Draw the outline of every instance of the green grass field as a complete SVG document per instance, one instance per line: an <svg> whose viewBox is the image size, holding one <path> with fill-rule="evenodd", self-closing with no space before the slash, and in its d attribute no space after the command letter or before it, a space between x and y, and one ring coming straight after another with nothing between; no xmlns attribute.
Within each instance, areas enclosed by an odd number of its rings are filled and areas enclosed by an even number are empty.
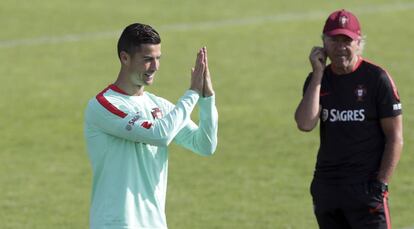
<svg viewBox="0 0 414 229"><path fill-rule="evenodd" d="M91 183L91 171L83 137L83 112L89 98L114 81L119 69L116 53L116 44L119 33L126 25L137 21L153 25L161 33L163 58L154 86L146 89L175 102L189 86L189 77L197 49L204 45L208 46L210 66L217 97L219 116L219 145L215 156L208 158L200 157L174 145L170 147L170 160L167 202L167 218L170 229L261 228L318 228L313 214L309 186L312 177L318 144L318 130L308 134L298 132L292 116L301 96L302 83L310 69L308 54L313 45L320 45L320 35L325 18L333 9L346 8L356 13L367 36L367 44L363 56L388 69L396 82L403 102L405 143L403 156L390 186L391 193L390 202L393 226L398 229L414 227L413 213L414 209L413 149L414 137L413 91L414 28L411 23L414 19L414 2L377 0L357 1L299 1L293 0L236 1L202 0L184 1L124 1L36 0L28 1L2 0L0 4L0 73L1 80L0 113L0 228L11 229L87 228Z"/></svg>

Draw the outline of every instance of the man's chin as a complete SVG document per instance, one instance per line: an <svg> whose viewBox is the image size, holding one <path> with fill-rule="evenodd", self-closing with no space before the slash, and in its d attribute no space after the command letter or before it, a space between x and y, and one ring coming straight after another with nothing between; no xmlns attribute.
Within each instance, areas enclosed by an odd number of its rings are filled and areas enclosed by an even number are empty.
<svg viewBox="0 0 414 229"><path fill-rule="evenodd" d="M151 86L153 84L153 80L148 80L150 81L146 81L144 82L146 86Z"/></svg>
<svg viewBox="0 0 414 229"><path fill-rule="evenodd" d="M331 61L333 65L337 66L338 67L347 67L350 63L351 62L346 59L340 58L336 59L335 59Z"/></svg>

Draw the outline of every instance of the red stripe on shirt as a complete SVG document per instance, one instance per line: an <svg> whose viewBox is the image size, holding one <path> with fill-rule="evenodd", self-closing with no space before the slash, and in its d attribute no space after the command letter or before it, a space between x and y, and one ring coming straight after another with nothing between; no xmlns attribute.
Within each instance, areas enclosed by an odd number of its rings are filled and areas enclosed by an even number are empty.
<svg viewBox="0 0 414 229"><path fill-rule="evenodd" d="M106 92L110 89L122 94L127 94L120 89L114 85L112 85L114 84L110 85L101 92L96 96L97 101L105 108L112 113L122 118L124 118L128 115L126 113L120 110L112 104L105 98L104 93Z"/></svg>
<svg viewBox="0 0 414 229"><path fill-rule="evenodd" d="M388 202L388 197L389 193L387 192L385 192L383 196L383 202L385 215L387 227L387 229L391 229L391 222L389 209Z"/></svg>
<svg viewBox="0 0 414 229"><path fill-rule="evenodd" d="M366 59L363 60L378 67L382 69L386 74L391 84L393 91L393 93L396 99L399 101L400 99L398 92L398 91L395 84L393 79L389 73L388 72L388 71L383 68L382 67L375 64L371 62L366 60Z"/></svg>
<svg viewBox="0 0 414 229"><path fill-rule="evenodd" d="M121 94L128 95L128 94L117 86L113 84L109 85L109 88L112 90L117 92Z"/></svg>
<svg viewBox="0 0 414 229"><path fill-rule="evenodd" d="M390 75L386 70L383 71L385 71L387 76L391 83L394 95L397 100L400 100L399 93L398 95L397 89L395 85L394 81Z"/></svg>
<svg viewBox="0 0 414 229"><path fill-rule="evenodd" d="M356 63L352 70L353 73L356 69L358 69L361 64L363 60L363 58L359 56L356 58L358 58Z"/></svg>

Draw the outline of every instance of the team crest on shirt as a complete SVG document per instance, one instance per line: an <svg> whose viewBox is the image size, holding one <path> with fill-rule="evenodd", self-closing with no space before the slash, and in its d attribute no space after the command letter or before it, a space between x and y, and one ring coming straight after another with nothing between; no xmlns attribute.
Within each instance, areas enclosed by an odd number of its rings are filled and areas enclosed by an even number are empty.
<svg viewBox="0 0 414 229"><path fill-rule="evenodd" d="M364 85L358 85L356 89L355 88L354 92L357 98L357 101L360 102L364 101L364 97L366 96L367 92L367 90Z"/></svg>
<svg viewBox="0 0 414 229"><path fill-rule="evenodd" d="M158 108L153 108L151 112L152 115L154 119L158 119L162 118L163 114L162 116L162 111Z"/></svg>

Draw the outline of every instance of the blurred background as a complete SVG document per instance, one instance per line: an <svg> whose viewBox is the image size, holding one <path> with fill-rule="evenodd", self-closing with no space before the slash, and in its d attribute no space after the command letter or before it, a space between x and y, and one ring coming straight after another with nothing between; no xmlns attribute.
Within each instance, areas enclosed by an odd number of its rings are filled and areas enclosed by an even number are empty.
<svg viewBox="0 0 414 229"><path fill-rule="evenodd" d="M9 229L88 228L89 207L92 175L83 137L83 114L87 101L116 79L119 70L116 43L121 31L126 25L136 22L150 24L160 32L162 39L162 61L153 86L145 89L175 103L189 86L191 70L198 48L208 46L210 67L216 92L219 115L219 145L215 156L208 158L201 157L174 145L170 146L169 177L167 197L167 220L170 229L183 228L317 228L309 192L319 141L318 130L304 134L297 130L293 117L295 109L301 97L303 83L311 68L307 57L313 45L321 45L321 32L326 17L334 10L345 8L355 13L360 20L367 42L363 56L388 70L395 80L403 103L405 144L403 154L390 186L390 205L394 228L403 229L414 228L413 214L414 206L413 151L413 72L414 2L406 0L327 1L267 0L260 1L178 0L147 1L71 0L33 0L29 1L1 0L0 5L0 164L0 228ZM193 112L194 121L198 119L198 113Z"/></svg>

